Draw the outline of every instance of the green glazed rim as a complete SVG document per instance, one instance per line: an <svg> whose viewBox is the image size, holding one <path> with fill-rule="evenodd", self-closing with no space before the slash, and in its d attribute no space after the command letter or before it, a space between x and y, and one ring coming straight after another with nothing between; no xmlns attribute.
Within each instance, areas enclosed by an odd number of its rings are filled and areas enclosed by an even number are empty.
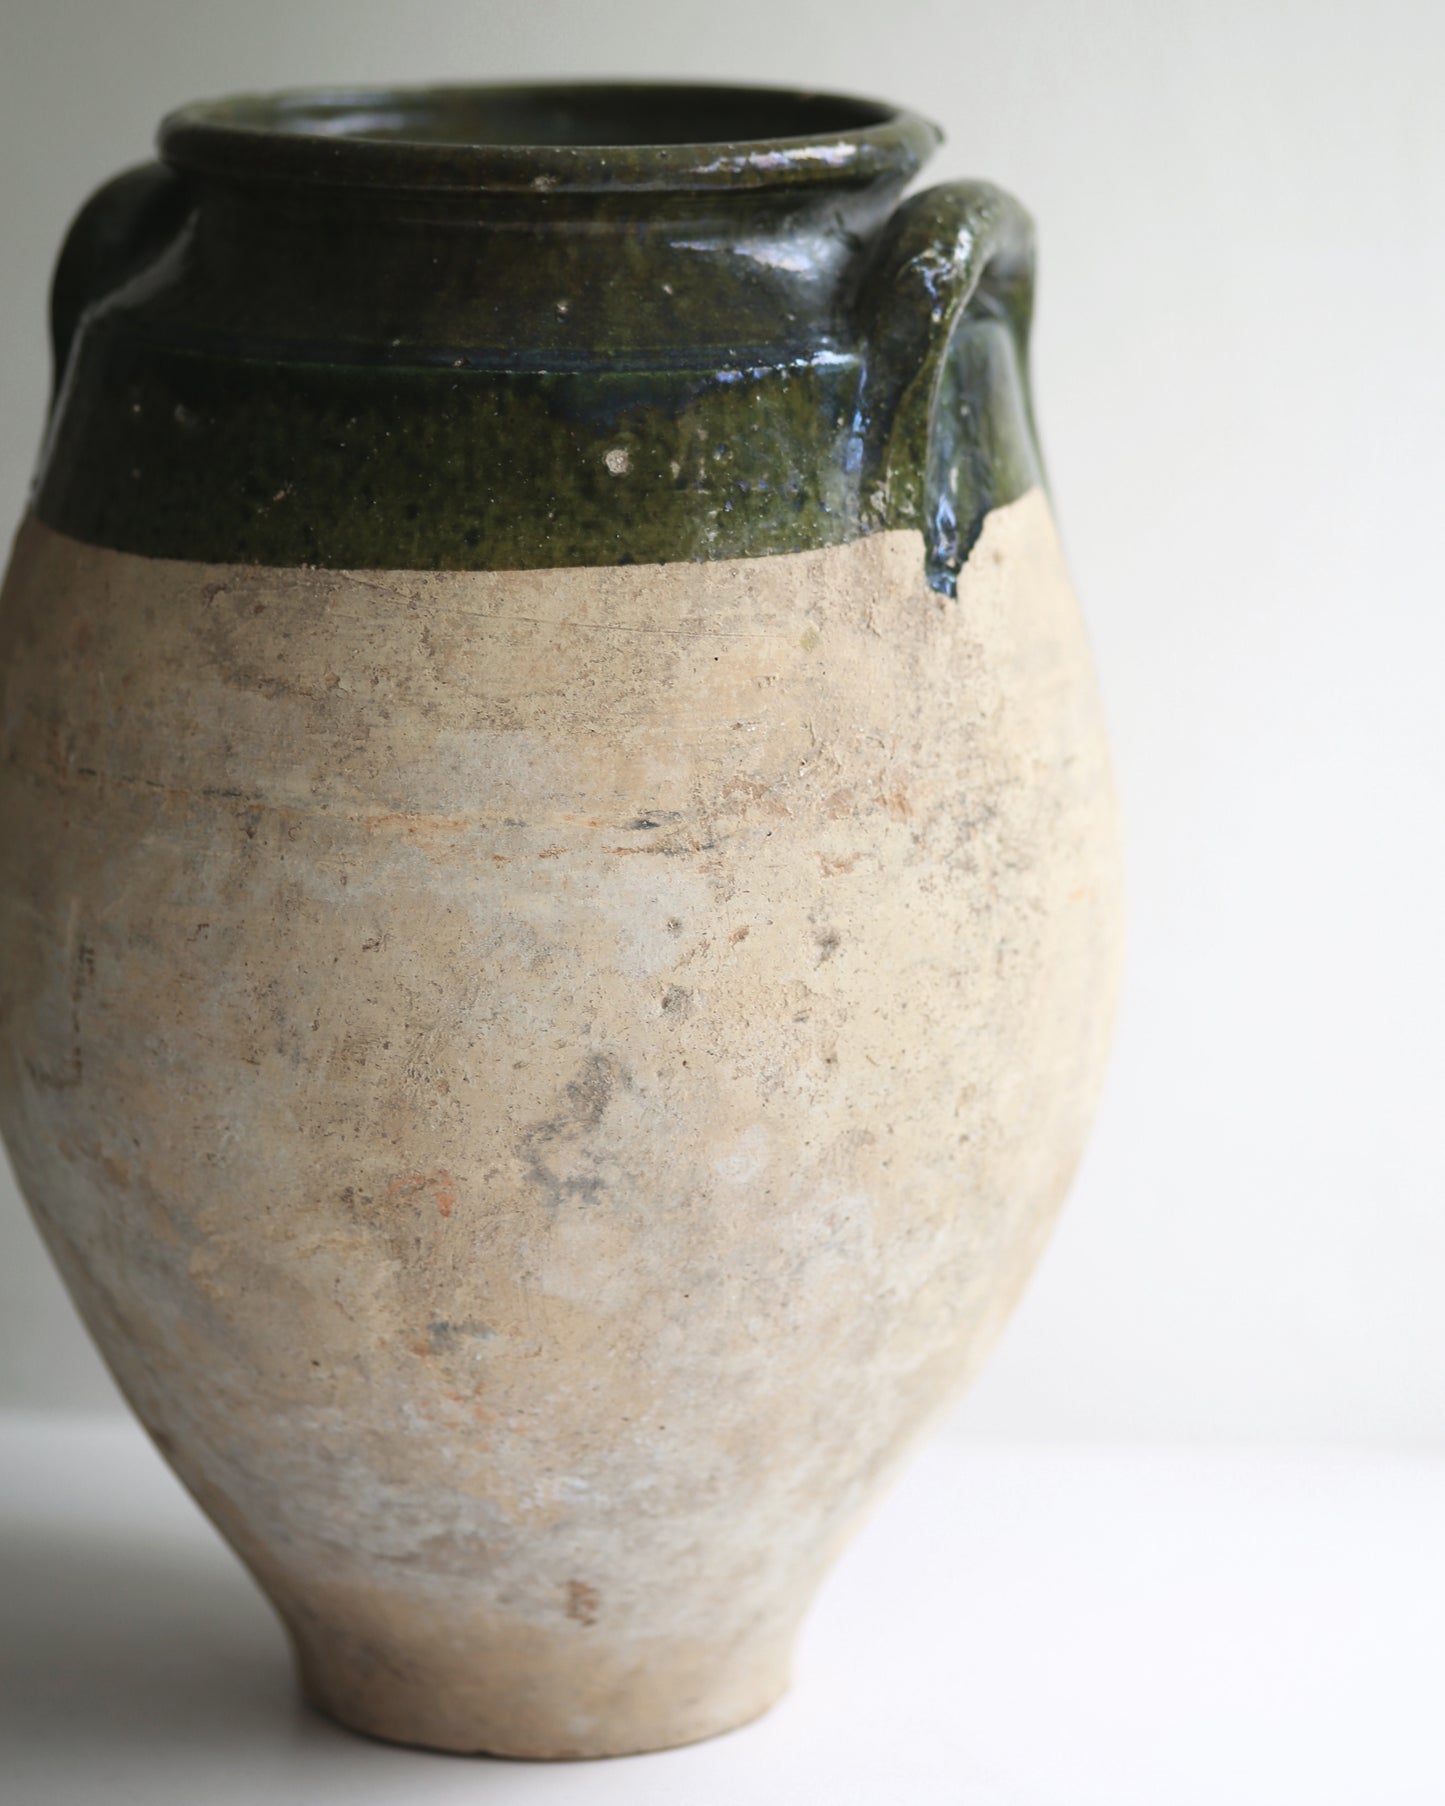
<svg viewBox="0 0 1445 1806"><path fill-rule="evenodd" d="M185 106L161 122L159 154L172 167L209 176L402 190L522 193L837 187L860 188L883 180L908 181L942 139L940 129L917 114L878 101L791 89L707 84L587 82L583 83L308 89L234 96ZM638 118L647 118L653 141L635 142Z"/></svg>
<svg viewBox="0 0 1445 1806"><path fill-rule="evenodd" d="M727 85L597 82L290 91L201 102L172 114L159 129L160 162L116 176L83 207L64 245L51 298L57 392L33 501L46 523L81 540L147 556L331 568L520 569L752 557L831 546L886 527L922 531L930 584L948 594L988 511L1040 479L1026 384L1033 234L1022 208L986 183L951 183L900 198L942 135L920 115L870 98Z"/></svg>

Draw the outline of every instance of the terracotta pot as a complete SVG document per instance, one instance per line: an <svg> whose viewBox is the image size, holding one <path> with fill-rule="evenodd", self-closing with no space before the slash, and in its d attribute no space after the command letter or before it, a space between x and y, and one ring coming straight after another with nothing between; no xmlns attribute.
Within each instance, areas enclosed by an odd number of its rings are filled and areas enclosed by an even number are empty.
<svg viewBox="0 0 1445 1806"><path fill-rule="evenodd" d="M628 1752L708 1736L764 1710L785 1686L792 1636L821 1576L910 1441L979 1361L1038 1254L1079 1154L1100 1079L1116 978L1119 915L1111 780L1085 644L1038 471L1024 378L1031 234L1014 202L976 184L899 197L937 135L913 116L855 100L745 90L577 88L303 95L194 107L165 123L159 164L118 178L79 215L56 278L57 403L4 593L0 1040L4 1135L22 1186L75 1301L140 1419L285 1619L309 1697L348 1725L402 1742L539 1757Z"/></svg>

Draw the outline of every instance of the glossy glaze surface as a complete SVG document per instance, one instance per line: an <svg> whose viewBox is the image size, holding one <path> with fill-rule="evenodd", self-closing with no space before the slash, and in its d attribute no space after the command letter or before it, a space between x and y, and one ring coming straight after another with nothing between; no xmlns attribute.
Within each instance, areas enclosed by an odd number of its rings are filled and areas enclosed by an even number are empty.
<svg viewBox="0 0 1445 1806"><path fill-rule="evenodd" d="M1038 481L1023 370L1030 295L1029 225L1015 204L985 185L955 185L897 204L938 134L915 116L872 103L751 90L613 88L450 90L232 101L180 112L161 129L162 164L129 173L98 194L76 223L57 281L55 323L61 389L35 497L43 521L86 542L157 556L332 567L498 569L753 556L843 542L883 527L924 528L940 586L948 587L987 510ZM726 142L668 142L685 129L731 132ZM940 394L946 431L928 432Z"/></svg>

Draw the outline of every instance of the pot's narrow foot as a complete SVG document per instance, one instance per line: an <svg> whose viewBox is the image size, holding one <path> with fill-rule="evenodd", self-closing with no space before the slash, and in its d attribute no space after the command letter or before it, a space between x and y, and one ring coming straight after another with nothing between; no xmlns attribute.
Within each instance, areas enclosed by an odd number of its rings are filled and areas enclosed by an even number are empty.
<svg viewBox="0 0 1445 1806"><path fill-rule="evenodd" d="M744 1645L712 1650L697 1643L622 1648L595 1637L599 1626L578 1625L576 1637L552 1638L522 1629L509 1637L489 1629L471 1637L448 1634L405 1643L378 1635L363 1642L352 1634L293 1633L302 1690L310 1703L351 1730L388 1741L456 1753L538 1760L572 1760L646 1752L698 1741L738 1727L765 1713L787 1688L792 1634L752 1638Z"/></svg>

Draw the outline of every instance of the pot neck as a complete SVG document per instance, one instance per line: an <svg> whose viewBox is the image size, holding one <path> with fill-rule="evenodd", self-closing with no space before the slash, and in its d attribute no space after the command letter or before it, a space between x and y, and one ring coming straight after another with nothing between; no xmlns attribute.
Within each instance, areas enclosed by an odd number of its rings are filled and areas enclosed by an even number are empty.
<svg viewBox="0 0 1445 1806"><path fill-rule="evenodd" d="M925 120L879 103L767 90L656 85L299 92L202 104L172 115L160 128L161 167L187 224L142 282L117 300L137 328L179 344L227 345L239 356L554 368L572 361L697 360L709 367L834 352L851 339L847 309L860 258L939 135Z"/></svg>

